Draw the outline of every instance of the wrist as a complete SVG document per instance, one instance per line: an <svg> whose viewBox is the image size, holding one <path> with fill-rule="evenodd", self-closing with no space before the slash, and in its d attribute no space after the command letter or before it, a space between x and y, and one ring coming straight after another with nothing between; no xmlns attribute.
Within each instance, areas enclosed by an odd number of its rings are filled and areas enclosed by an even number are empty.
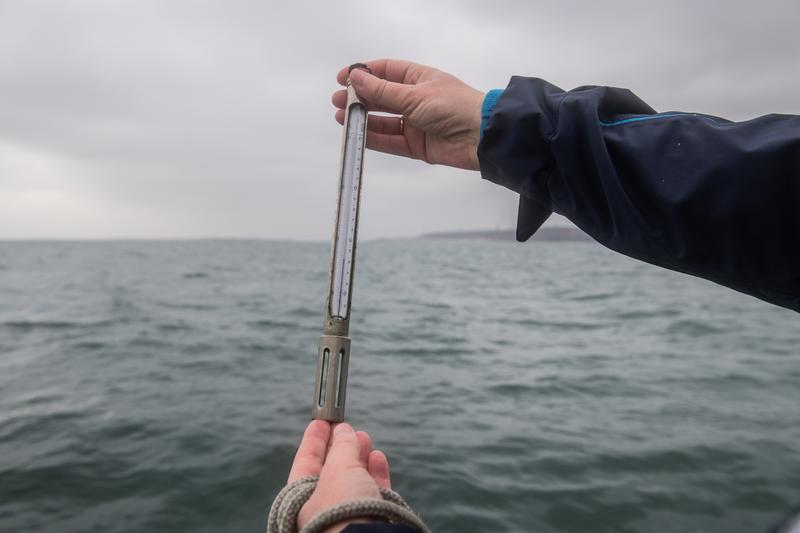
<svg viewBox="0 0 800 533"><path fill-rule="evenodd" d="M468 164L465 168L476 171L480 169L477 151L481 139L482 123L482 103L485 97L484 93L473 89L473 103L469 106L472 110L470 121L468 141L469 145L469 159Z"/></svg>

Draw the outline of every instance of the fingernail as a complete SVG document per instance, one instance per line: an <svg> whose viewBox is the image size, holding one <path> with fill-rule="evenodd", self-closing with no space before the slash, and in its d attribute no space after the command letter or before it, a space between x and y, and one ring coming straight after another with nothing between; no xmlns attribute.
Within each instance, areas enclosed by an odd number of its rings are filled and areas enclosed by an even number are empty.
<svg viewBox="0 0 800 533"><path fill-rule="evenodd" d="M316 419L311 421L307 427L306 431L309 431L314 429L315 427L320 426L329 425L329 422L320 419Z"/></svg>
<svg viewBox="0 0 800 533"><path fill-rule="evenodd" d="M342 435L355 433L353 429L349 424L345 423L341 423L336 426L336 427L334 431L335 434L340 434Z"/></svg>
<svg viewBox="0 0 800 533"><path fill-rule="evenodd" d="M355 69L349 73L349 77L351 82L356 86L361 86L365 79L366 74L363 70L359 69Z"/></svg>

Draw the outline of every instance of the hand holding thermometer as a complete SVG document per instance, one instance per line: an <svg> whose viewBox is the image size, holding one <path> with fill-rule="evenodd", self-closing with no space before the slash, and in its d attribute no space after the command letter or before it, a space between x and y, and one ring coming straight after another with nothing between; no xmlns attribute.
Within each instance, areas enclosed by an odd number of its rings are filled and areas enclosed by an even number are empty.
<svg viewBox="0 0 800 533"><path fill-rule="evenodd" d="M338 205L333 240L323 334L320 338L312 418L340 422L344 420L346 389L350 347L349 326L363 163L366 136L367 110L348 79L347 86L347 102L345 110L339 180ZM350 71L356 68L368 69L365 64L357 63L350 66Z"/></svg>

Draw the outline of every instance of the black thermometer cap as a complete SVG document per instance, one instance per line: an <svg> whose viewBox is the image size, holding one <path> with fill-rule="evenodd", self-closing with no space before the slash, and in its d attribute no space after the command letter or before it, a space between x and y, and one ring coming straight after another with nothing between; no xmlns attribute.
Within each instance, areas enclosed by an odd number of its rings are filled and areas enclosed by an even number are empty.
<svg viewBox="0 0 800 533"><path fill-rule="evenodd" d="M370 69L366 64L362 63L355 63L351 65L350 65L348 69L348 73L355 69L363 69L367 71L368 73L372 74Z"/></svg>

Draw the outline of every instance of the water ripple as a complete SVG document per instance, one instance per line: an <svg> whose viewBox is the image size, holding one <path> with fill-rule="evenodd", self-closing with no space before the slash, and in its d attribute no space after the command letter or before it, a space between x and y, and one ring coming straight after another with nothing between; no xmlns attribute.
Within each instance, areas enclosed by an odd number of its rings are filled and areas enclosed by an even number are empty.
<svg viewBox="0 0 800 533"><path fill-rule="evenodd" d="M394 484L435 531L681 532L740 533L764 530L797 503L800 480L800 332L795 314L695 279L640 264L590 244L528 244L404 240L361 243L353 307L347 415L391 458ZM265 506L283 485L300 435L308 419L325 293L329 244L249 241L0 244L0 332L0 531L118 532L149 531L263 531Z"/></svg>

